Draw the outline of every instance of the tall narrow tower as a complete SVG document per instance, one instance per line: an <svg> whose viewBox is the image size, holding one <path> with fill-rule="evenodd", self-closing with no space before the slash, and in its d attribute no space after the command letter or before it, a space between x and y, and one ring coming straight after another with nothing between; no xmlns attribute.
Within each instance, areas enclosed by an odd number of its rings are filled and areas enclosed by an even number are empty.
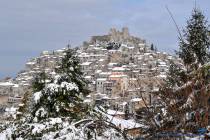
<svg viewBox="0 0 210 140"><path fill-rule="evenodd" d="M128 39L130 35L129 36L129 31L128 27L123 27L122 30L123 37L124 39Z"/></svg>

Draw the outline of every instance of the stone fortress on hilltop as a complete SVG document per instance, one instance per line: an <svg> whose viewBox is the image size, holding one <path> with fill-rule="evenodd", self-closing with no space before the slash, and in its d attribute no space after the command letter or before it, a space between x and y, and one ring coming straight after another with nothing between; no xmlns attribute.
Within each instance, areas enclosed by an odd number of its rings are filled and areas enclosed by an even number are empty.
<svg viewBox="0 0 210 140"><path fill-rule="evenodd" d="M163 83L168 71L170 60L182 66L182 63L180 59L165 52L160 52L152 48L147 44L145 40L130 35L128 28L124 27L121 32L112 27L107 35L97 36L92 36L90 41L85 42L79 47L75 49L80 60L80 64L86 80L90 81L89 88L92 92L85 98L84 102L91 105L96 104L108 107L109 109L118 110L119 114L113 114L115 115L124 116L126 109L130 114L134 114L136 110L145 106L145 104L142 100L142 96L149 105L156 104L158 100L153 93L158 90L160 85ZM39 73L45 71L49 76L53 77L55 74L55 68L64 56L64 53L67 48L61 49L50 52L48 51L43 51L38 57L30 59L26 64L25 69L18 73L15 79L8 79L1 82L0 83L1 111L2 117L7 117L13 114L21 104L25 92L30 92L31 84L35 76Z"/></svg>
<svg viewBox="0 0 210 140"><path fill-rule="evenodd" d="M105 42L109 42L109 41L121 43L131 42L134 43L139 43L141 42L142 43L146 41L139 38L131 36L130 37L129 29L126 27L125 27L121 29L123 30L121 31L116 30L118 29L112 28L111 28L108 34L109 35L97 36L92 36L90 43Z"/></svg>

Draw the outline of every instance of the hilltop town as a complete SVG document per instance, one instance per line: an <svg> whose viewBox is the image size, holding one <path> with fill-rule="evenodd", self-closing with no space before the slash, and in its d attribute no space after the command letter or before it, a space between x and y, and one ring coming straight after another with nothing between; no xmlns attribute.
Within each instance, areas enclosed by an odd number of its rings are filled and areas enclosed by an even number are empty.
<svg viewBox="0 0 210 140"><path fill-rule="evenodd" d="M80 47L74 48L80 61L80 65L85 78L89 83L89 88L91 92L85 99L84 102L90 105L100 104L109 110L110 115L119 116L123 118L131 116L135 113L136 110L145 106L145 104L151 105L156 103L158 99L154 94L155 92L159 90L159 86L163 83L167 75L169 64L172 61L181 66L182 66L181 60L176 57L166 53L167 52L159 52L155 47L150 45L144 40L130 35L128 28L123 28L121 32L113 28L112 27L107 35L97 36L92 36L90 40L83 43ZM51 52L47 51L43 51L38 57L30 59L26 64L24 70L20 71L14 79L5 79L0 82L1 115L2 119L13 115L22 104L21 102L25 93L30 91L34 77L39 73L44 72L51 76L55 76L55 68L64 56L64 52L70 45L65 48Z"/></svg>
<svg viewBox="0 0 210 140"><path fill-rule="evenodd" d="M6 77L0 80L0 140L101 140L173 140L177 139L186 140L205 140L210 139L210 34L208 19L201 8L205 8L208 2L204 2L200 5L195 1L190 17L184 22L182 18L192 5L192 2L155 2L126 1L122 2L102 1L78 1L72 2L68 1L44 2L39 2L30 3L24 2L14 4L10 7L6 6L1 13L4 18L2 26L1 56L2 67L0 76L9 74L17 68L22 58L28 56L29 58L19 72L13 77ZM175 48L174 54L159 50L171 45ZM127 27L119 28L128 25L135 32L141 31L145 36L135 36ZM116 26L101 34L91 34L94 32L103 30L109 26ZM173 21L175 28L171 27L169 20ZM65 45L58 45L68 40L70 41ZM91 37L86 40L81 40L87 35ZM150 40L155 40L159 45L153 44ZM36 56L32 56L36 51L40 51ZM166 3L165 12L161 11ZM79 40L83 42L76 46ZM175 42L174 36L178 36ZM48 50L39 50L43 48Z"/></svg>

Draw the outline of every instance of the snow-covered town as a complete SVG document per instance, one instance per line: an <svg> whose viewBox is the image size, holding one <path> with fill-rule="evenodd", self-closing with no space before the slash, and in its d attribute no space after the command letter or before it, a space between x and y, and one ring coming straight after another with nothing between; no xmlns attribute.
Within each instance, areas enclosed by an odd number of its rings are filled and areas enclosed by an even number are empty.
<svg viewBox="0 0 210 140"><path fill-rule="evenodd" d="M118 111L114 114L123 118L127 107L129 115L133 116L135 114L135 110L146 106L144 102L141 98L141 94L145 99L146 103L151 105L158 100L153 93L153 92L158 90L158 88L166 77L170 61L173 61L182 66L181 60L164 52L159 52L153 48L142 39L134 37L129 34L128 28L123 28L121 32L115 29L111 29L107 35L99 36L93 36L89 42L85 42L81 47L77 48L77 52L80 62L81 69L84 74L84 78L89 81L89 88L91 92L84 101L89 104L98 104L106 106L110 109ZM2 111L1 116L14 113L15 108L17 108L23 98L24 93L30 90L30 86L35 75L43 71L48 74L53 75L58 62L60 62L66 48L54 51L53 52L45 51L42 52L39 57L33 58L26 63L24 70L17 74L16 79L7 79L1 82L0 83L0 89ZM3 108L7 108L6 109L4 113Z"/></svg>
<svg viewBox="0 0 210 140"><path fill-rule="evenodd" d="M76 48L76 54L80 61L80 65L85 79L89 82L88 87L91 92L83 101L89 105L100 105L108 109L108 114L122 120L117 124L119 127L128 128L139 127L138 123L133 122L136 110L145 107L145 104L151 105L157 103L158 99L153 93L159 90L159 87L163 82L168 71L170 60L182 66L181 60L174 56L170 55L165 52L159 52L157 49L150 45L144 40L130 35L128 28L124 27L121 32L115 29L111 29L107 35L99 36L93 36L90 41L86 42L80 47ZM38 73L43 72L51 76L55 76L55 69L58 63L60 62L64 55L65 50L72 46L68 45L64 48L50 52L48 51L43 51L38 57L30 59L25 65L25 69L17 74L16 78L12 79L8 78L0 82L1 108L1 122L17 113L18 108L21 106L23 97L26 92L31 92L31 85L33 80ZM124 124L122 122L127 120L131 118L131 122Z"/></svg>
<svg viewBox="0 0 210 140"><path fill-rule="evenodd" d="M149 19L148 25L157 20L148 16L144 20L143 16L148 9L146 8L138 14L128 14L124 6L117 4L116 9L122 11L116 20L103 20L102 16L94 16L88 12L89 7L94 8L94 1L91 6L89 5L85 13L71 19L77 20L83 18L93 20L90 29L86 28L89 37L79 45L71 44L71 39L63 47L59 42L52 39L41 42L40 39L33 38L35 44L39 47L43 48L38 55L30 55L35 54L36 48L32 49L22 42L24 48L29 54L30 58L24 62L24 66L13 76L5 76L0 79L0 140L30 140L34 139L41 140L154 140L206 140L210 138L210 31L207 19L196 2L192 11L191 16L187 21L185 28L181 30L168 6L164 6L175 26L178 41L171 43L167 35L174 32L168 30L166 36L166 30L172 27L163 27L163 15L161 15L161 24L148 28L144 21ZM69 26L72 42L86 38L76 28L84 25L72 24L75 26ZM46 35L55 28L46 20L54 20L61 25L66 26L63 22L55 18L43 19L48 24L40 35ZM98 25L102 29L104 24L109 25L115 25L106 32L95 34L94 30ZM136 20L140 18L144 28L136 29ZM161 42L168 47L175 47L174 53L160 45ZM135 11L135 5L131 6L131 2L122 2L128 7ZM129 15L123 23L120 18L124 13ZM10 72L14 72L11 60L8 59ZM110 15L114 16L113 7L106 10ZM45 48L41 44L45 41L49 43ZM94 24L97 17L100 21L99 25ZM54 35L63 42L62 37L58 34ZM74 3L70 3L75 6L70 11L79 6ZM54 11L54 15L63 13L62 12ZM0 59L6 57L0 52ZM2 69L7 75L5 61L4 70ZM158 34L164 34L164 40ZM15 45L19 40L13 39ZM49 45L50 43L60 48L57 48ZM19 35L26 37L23 29L23 35ZM11 51L10 56L15 55ZM64 20L69 20L67 16ZM140 32L142 32L142 36L139 36ZM157 41L152 39L152 35ZM49 38L53 36L48 34ZM27 17L27 13L23 18Z"/></svg>

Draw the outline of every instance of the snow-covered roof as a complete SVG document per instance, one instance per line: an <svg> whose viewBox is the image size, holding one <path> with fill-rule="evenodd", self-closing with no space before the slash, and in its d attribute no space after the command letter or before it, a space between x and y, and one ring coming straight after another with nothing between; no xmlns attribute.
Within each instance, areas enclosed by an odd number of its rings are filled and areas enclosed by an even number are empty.
<svg viewBox="0 0 210 140"><path fill-rule="evenodd" d="M145 46L147 44L143 43L140 43L137 45L141 46Z"/></svg>
<svg viewBox="0 0 210 140"><path fill-rule="evenodd" d="M96 70L95 73L101 73L103 71L101 70Z"/></svg>
<svg viewBox="0 0 210 140"><path fill-rule="evenodd" d="M91 98L91 95L87 95L86 98Z"/></svg>
<svg viewBox="0 0 210 140"><path fill-rule="evenodd" d="M108 79L104 78L97 78L97 81L106 81Z"/></svg>
<svg viewBox="0 0 210 140"><path fill-rule="evenodd" d="M90 56L98 57L102 57L106 55L100 54L90 54Z"/></svg>
<svg viewBox="0 0 210 140"><path fill-rule="evenodd" d="M122 104L119 104L123 106L127 105L127 102L123 102Z"/></svg>
<svg viewBox="0 0 210 140"><path fill-rule="evenodd" d="M97 50L101 50L101 48L97 47L93 47L93 49Z"/></svg>
<svg viewBox="0 0 210 140"><path fill-rule="evenodd" d="M105 97L102 97L102 99L109 100L113 99L107 96L103 96Z"/></svg>
<svg viewBox="0 0 210 140"><path fill-rule="evenodd" d="M100 75L110 75L112 73L110 72L101 72Z"/></svg>
<svg viewBox="0 0 210 140"><path fill-rule="evenodd" d="M64 52L64 50L62 49L58 49L60 50L55 50L55 52Z"/></svg>
<svg viewBox="0 0 210 140"><path fill-rule="evenodd" d="M116 74L115 76L114 74L109 76L111 78L118 78L127 77L127 75L120 74L118 75Z"/></svg>
<svg viewBox="0 0 210 140"><path fill-rule="evenodd" d="M93 101L90 99L86 99L82 102L87 103L89 103Z"/></svg>
<svg viewBox="0 0 210 140"><path fill-rule="evenodd" d="M134 98L130 100L132 101L130 102L139 102L143 100L140 98Z"/></svg>
<svg viewBox="0 0 210 140"><path fill-rule="evenodd" d="M11 82L0 82L0 86L12 86L15 85Z"/></svg>
<svg viewBox="0 0 210 140"><path fill-rule="evenodd" d="M127 47L127 44L121 44L122 47Z"/></svg>
<svg viewBox="0 0 210 140"><path fill-rule="evenodd" d="M125 71L126 69L122 67L115 67L111 70L116 71Z"/></svg>
<svg viewBox="0 0 210 140"><path fill-rule="evenodd" d="M136 47L132 46L130 46L126 48L130 49L134 49Z"/></svg>
<svg viewBox="0 0 210 140"><path fill-rule="evenodd" d="M44 55L48 55L49 53L49 51L43 51L42 54Z"/></svg>
<svg viewBox="0 0 210 140"><path fill-rule="evenodd" d="M91 79L91 76L86 76L83 78L87 79Z"/></svg>
<svg viewBox="0 0 210 140"><path fill-rule="evenodd" d="M14 84L13 87L18 88L20 86L18 84Z"/></svg>
<svg viewBox="0 0 210 140"><path fill-rule="evenodd" d="M79 57L87 57L91 56L87 53L81 53L81 54L77 56Z"/></svg>
<svg viewBox="0 0 210 140"><path fill-rule="evenodd" d="M99 110L98 111L100 112L107 117L108 117L108 121L109 121L114 124L118 127L123 130L124 129L130 129L134 128L145 127L144 125L137 123L133 120L126 120L121 118L113 117L114 116L107 114L109 113L105 113Z"/></svg>
<svg viewBox="0 0 210 140"><path fill-rule="evenodd" d="M166 66L166 62L162 61L159 61L159 65Z"/></svg>
<svg viewBox="0 0 210 140"><path fill-rule="evenodd" d="M167 78L167 75L159 74L161 75L156 76L159 78Z"/></svg>
<svg viewBox="0 0 210 140"><path fill-rule="evenodd" d="M145 126L135 122L134 120L126 120L119 118L114 117L111 122L117 126L120 126L122 130L123 129L130 129L134 128L145 127ZM111 119L111 117L108 118Z"/></svg>
<svg viewBox="0 0 210 140"><path fill-rule="evenodd" d="M107 114L112 115L124 115L126 113L118 111L109 109L107 110Z"/></svg>
<svg viewBox="0 0 210 140"><path fill-rule="evenodd" d="M85 62L80 65L82 66L87 66L91 64L93 62Z"/></svg>
<svg viewBox="0 0 210 140"><path fill-rule="evenodd" d="M117 63L108 63L108 66L113 66L119 64Z"/></svg>
<svg viewBox="0 0 210 140"><path fill-rule="evenodd" d="M136 81L138 79L136 78L129 78L130 81Z"/></svg>
<svg viewBox="0 0 210 140"><path fill-rule="evenodd" d="M152 53L144 53L144 55L150 55Z"/></svg>
<svg viewBox="0 0 210 140"><path fill-rule="evenodd" d="M134 49L136 47L132 46L128 46L127 44L121 44L121 47L124 47L130 49Z"/></svg>
<svg viewBox="0 0 210 140"><path fill-rule="evenodd" d="M167 56L167 59L171 59L169 60L173 59L173 56Z"/></svg>
<svg viewBox="0 0 210 140"><path fill-rule="evenodd" d="M143 56L138 56L138 60L142 60L143 58Z"/></svg>
<svg viewBox="0 0 210 140"><path fill-rule="evenodd" d="M57 73L54 71L49 74L54 75Z"/></svg>
<svg viewBox="0 0 210 140"><path fill-rule="evenodd" d="M31 61L26 63L28 65L33 65L37 63L35 62Z"/></svg>
<svg viewBox="0 0 210 140"><path fill-rule="evenodd" d="M120 50L108 50L108 52L115 53L116 52L120 52Z"/></svg>
<svg viewBox="0 0 210 140"><path fill-rule="evenodd" d="M21 107L25 105L24 104L22 103L17 106Z"/></svg>
<svg viewBox="0 0 210 140"><path fill-rule="evenodd" d="M8 112L16 112L18 108L12 107L8 108L6 108L5 111Z"/></svg>
<svg viewBox="0 0 210 140"><path fill-rule="evenodd" d="M160 90L159 89L158 87L155 87L152 91L156 92Z"/></svg>
<svg viewBox="0 0 210 140"><path fill-rule="evenodd" d="M99 62L103 62L105 60L103 59L99 59Z"/></svg>

